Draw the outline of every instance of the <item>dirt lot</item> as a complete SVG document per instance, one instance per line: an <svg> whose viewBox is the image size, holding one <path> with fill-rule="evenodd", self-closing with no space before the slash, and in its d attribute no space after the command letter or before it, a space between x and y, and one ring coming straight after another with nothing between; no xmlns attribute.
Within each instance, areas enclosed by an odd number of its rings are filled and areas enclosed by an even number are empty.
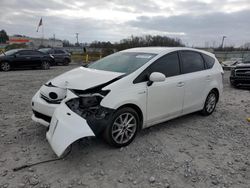
<svg viewBox="0 0 250 188"><path fill-rule="evenodd" d="M196 113L167 122L141 131L133 143L127 147L119 149L111 148L100 139L90 139L74 144L71 154L64 160L48 163L14 172L12 168L28 163L56 157L45 138L46 128L35 123L30 118L32 113L30 105L31 98L43 83L57 75L76 66L72 65L68 67L54 67L47 71L37 70L29 70L13 71L6 73L0 71L0 187L45 187L102 187L106 188L117 187L170 187L174 188L205 187L250 187L250 124L245 119L250 116L250 94L249 90L234 89L229 86L228 79L229 73L225 74L225 86L224 95L217 107L215 113L208 117L204 117Z"/></svg>

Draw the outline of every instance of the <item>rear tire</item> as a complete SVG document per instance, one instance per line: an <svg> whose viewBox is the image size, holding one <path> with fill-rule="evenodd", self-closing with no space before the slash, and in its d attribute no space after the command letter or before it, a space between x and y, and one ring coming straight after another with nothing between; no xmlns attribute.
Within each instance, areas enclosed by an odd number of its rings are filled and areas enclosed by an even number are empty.
<svg viewBox="0 0 250 188"><path fill-rule="evenodd" d="M139 126L140 122L139 117L136 111L133 109L129 107L125 107L120 109L115 112L109 124L106 128L103 134L105 140L109 145L117 147L123 147L129 145L134 139L139 129Z"/></svg>
<svg viewBox="0 0 250 188"><path fill-rule="evenodd" d="M202 111L201 110L202 115L206 116L211 115L214 111L216 107L216 105L218 101L218 93L216 91L212 90L212 92L211 90L207 97Z"/></svg>
<svg viewBox="0 0 250 188"><path fill-rule="evenodd" d="M43 61L41 64L41 66L42 70L46 70L50 69L50 63L47 61Z"/></svg>
<svg viewBox="0 0 250 188"><path fill-rule="evenodd" d="M1 65L1 70L6 72L10 70L11 68L10 63L6 62L2 62Z"/></svg>
<svg viewBox="0 0 250 188"><path fill-rule="evenodd" d="M63 64L64 66L68 66L70 61L68 59L64 59Z"/></svg>

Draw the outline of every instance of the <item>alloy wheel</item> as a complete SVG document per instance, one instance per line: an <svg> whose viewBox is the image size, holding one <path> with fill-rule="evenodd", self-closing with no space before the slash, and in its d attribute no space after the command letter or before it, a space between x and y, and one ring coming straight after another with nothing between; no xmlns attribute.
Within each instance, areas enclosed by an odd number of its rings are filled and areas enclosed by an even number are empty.
<svg viewBox="0 0 250 188"><path fill-rule="evenodd" d="M216 94L214 93L210 93L207 100L206 107L207 112L209 113L213 112L214 108L215 110L216 102Z"/></svg>
<svg viewBox="0 0 250 188"><path fill-rule="evenodd" d="M1 69L4 71L9 71L10 69L10 64L7 62L3 62L1 65Z"/></svg>
<svg viewBox="0 0 250 188"><path fill-rule="evenodd" d="M45 61L42 63L42 69L46 70L49 69L50 65L49 62Z"/></svg>
<svg viewBox="0 0 250 188"><path fill-rule="evenodd" d="M137 121L134 115L130 113L126 112L118 116L115 120L112 127L112 132L111 132L113 140L117 143L120 144L124 144L128 142L132 139L136 132L137 126Z"/></svg>

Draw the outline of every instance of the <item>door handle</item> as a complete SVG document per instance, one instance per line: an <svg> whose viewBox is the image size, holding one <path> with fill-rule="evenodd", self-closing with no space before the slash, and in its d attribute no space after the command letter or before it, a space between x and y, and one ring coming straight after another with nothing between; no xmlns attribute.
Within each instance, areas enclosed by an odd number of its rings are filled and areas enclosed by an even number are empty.
<svg viewBox="0 0 250 188"><path fill-rule="evenodd" d="M31 59L31 57L26 57L26 59Z"/></svg>
<svg viewBox="0 0 250 188"><path fill-rule="evenodd" d="M183 87L185 85L184 82L178 82L177 85L177 87Z"/></svg>

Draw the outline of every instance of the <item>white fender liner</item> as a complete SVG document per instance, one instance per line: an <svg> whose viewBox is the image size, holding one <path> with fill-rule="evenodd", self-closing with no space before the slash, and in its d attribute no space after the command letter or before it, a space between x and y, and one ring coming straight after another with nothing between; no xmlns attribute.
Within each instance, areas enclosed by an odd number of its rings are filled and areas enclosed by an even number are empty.
<svg viewBox="0 0 250 188"><path fill-rule="evenodd" d="M56 155L59 157L61 156L70 144L81 138L86 137L95 136L95 135L87 123L86 120L81 117L69 109L63 101L58 108L55 111L52 118L50 125L49 130L46 135L46 137Z"/></svg>

